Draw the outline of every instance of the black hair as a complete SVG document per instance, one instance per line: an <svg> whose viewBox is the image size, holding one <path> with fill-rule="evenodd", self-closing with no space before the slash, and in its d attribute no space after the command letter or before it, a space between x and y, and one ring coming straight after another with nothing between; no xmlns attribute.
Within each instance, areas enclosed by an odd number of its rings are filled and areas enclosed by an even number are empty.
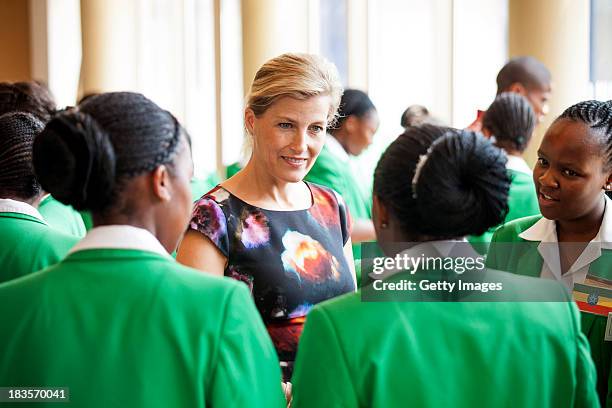
<svg viewBox="0 0 612 408"><path fill-rule="evenodd" d="M430 115L429 110L425 106L419 105L410 105L402 114L400 123L403 128L407 128L411 126L417 126L427 122Z"/></svg>
<svg viewBox="0 0 612 408"><path fill-rule="evenodd" d="M502 222L508 211L507 201L510 179L505 167L506 155L481 135L470 131L460 131L448 128L426 124L421 126L409 128L392 143L383 154L376 168L374 176L374 193L398 221L402 232L408 236L425 235L441 239L481 234Z"/></svg>
<svg viewBox="0 0 612 408"><path fill-rule="evenodd" d="M17 198L23 200L30 200L41 194L41 187L34 173L32 163L32 148L35 137L43 130L44 124L31 114L23 112L12 112L0 115L0 198Z"/></svg>
<svg viewBox="0 0 612 408"><path fill-rule="evenodd" d="M499 95L486 111L483 121L483 127L491 132L494 136L499 145L509 144L515 149L521 152L525 150L530 140L536 124L536 118L535 113L528 100L519 94L506 92Z"/></svg>
<svg viewBox="0 0 612 408"><path fill-rule="evenodd" d="M76 210L89 210L95 213L102 213L115 205L126 181L145 172L151 171L163 164L172 165L182 136L186 134L173 116L142 95L128 91L102 94L89 98L76 109L57 114L34 141L33 156L34 169L43 188L64 204L72 205Z"/></svg>
<svg viewBox="0 0 612 408"><path fill-rule="evenodd" d="M56 104L49 90L45 85L32 81L27 82L18 82L14 83L0 82L0 115L5 113L19 111L31 113L44 123L48 122L56 111Z"/></svg>
<svg viewBox="0 0 612 408"><path fill-rule="evenodd" d="M339 129L347 118L351 116L355 116L359 118L362 118L376 108L370 98L365 92L355 89L346 89L343 93L338 111L336 125L329 130L333 134L335 130Z"/></svg>
<svg viewBox="0 0 612 408"><path fill-rule="evenodd" d="M528 89L542 89L546 90L550 87L551 79L551 74L544 64L535 58L530 56L514 57L505 64L498 74L496 79L497 85L497 94L508 91L509 87L515 83L519 83Z"/></svg>
<svg viewBox="0 0 612 408"><path fill-rule="evenodd" d="M575 104L565 110L556 120L565 119L582 122L601 136L602 147L602 151L605 161L606 170L612 170L612 100L605 102L593 100L589 100ZM612 199L612 192L608 191L607 193Z"/></svg>

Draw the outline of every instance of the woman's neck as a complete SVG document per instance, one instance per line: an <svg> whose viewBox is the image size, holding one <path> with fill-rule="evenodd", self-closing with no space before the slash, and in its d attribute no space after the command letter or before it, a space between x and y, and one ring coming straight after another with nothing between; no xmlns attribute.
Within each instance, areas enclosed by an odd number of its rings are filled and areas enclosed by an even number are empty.
<svg viewBox="0 0 612 408"><path fill-rule="evenodd" d="M588 242L597 236L602 224L605 211L606 203L605 197L602 195L600 202L597 205L595 209L583 217L573 220L557 220L556 223L558 242Z"/></svg>
<svg viewBox="0 0 612 408"><path fill-rule="evenodd" d="M296 210L309 208L312 203L310 192L304 182L287 182L273 176L266 170L265 166L261 165L251 158L243 170L221 185L242 200L252 205L262 208L274 210Z"/></svg>

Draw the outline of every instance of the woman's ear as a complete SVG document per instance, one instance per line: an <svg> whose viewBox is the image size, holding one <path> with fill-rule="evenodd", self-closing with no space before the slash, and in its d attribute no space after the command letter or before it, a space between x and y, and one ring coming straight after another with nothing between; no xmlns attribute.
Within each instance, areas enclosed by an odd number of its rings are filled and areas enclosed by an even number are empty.
<svg viewBox="0 0 612 408"><path fill-rule="evenodd" d="M358 124L357 122L358 120L357 116L353 115L349 115L346 119L344 123L345 128L348 133L354 133Z"/></svg>
<svg viewBox="0 0 612 408"><path fill-rule="evenodd" d="M253 135L254 127L255 115L252 109L248 108L245 109L244 117L245 127L247 131L250 135Z"/></svg>
<svg viewBox="0 0 612 408"><path fill-rule="evenodd" d="M168 169L165 165L159 165L152 173L153 191L156 197L160 199L160 201L169 201L172 197L172 193L170 183L170 175Z"/></svg>

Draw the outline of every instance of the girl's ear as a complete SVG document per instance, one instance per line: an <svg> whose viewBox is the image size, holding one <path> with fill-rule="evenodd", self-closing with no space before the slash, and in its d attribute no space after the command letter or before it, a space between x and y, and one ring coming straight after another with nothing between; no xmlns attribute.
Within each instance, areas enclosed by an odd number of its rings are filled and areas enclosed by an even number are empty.
<svg viewBox="0 0 612 408"><path fill-rule="evenodd" d="M172 197L171 190L169 185L170 177L168 169L165 165L160 165L151 173L152 177L153 189L154 194L161 201L169 201Z"/></svg>
<svg viewBox="0 0 612 408"><path fill-rule="evenodd" d="M373 215L373 219L376 229L386 229L389 224L389 213L386 207L380 200L377 195L373 195L373 205L372 209Z"/></svg>

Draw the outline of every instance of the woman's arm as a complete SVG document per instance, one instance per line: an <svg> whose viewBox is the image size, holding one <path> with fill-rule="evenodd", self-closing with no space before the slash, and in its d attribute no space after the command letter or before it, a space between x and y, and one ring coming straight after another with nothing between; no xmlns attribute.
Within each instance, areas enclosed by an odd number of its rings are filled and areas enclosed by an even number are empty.
<svg viewBox="0 0 612 408"><path fill-rule="evenodd" d="M218 276L223 276L226 264L227 264L227 259L221 252L212 242L209 238L198 232L193 230L188 230L185 235L178 249L176 260L181 264Z"/></svg>

